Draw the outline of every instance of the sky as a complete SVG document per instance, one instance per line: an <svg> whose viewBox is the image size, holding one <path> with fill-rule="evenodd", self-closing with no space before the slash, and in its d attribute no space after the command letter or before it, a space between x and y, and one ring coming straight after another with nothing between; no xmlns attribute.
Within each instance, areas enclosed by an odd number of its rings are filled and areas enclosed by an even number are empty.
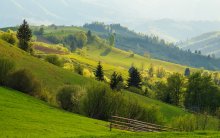
<svg viewBox="0 0 220 138"><path fill-rule="evenodd" d="M220 21L220 0L1 0L0 9L0 27L2 26L19 24L22 19L27 18L31 23L40 24L52 24L50 23L69 25L81 25L85 23L85 22L100 21L108 23L120 23L124 24L135 23L142 23L148 20L170 19L184 21L199 20Z"/></svg>
<svg viewBox="0 0 220 138"><path fill-rule="evenodd" d="M133 18L148 19L155 19L168 18L176 20L220 20L220 0L80 0L85 3L89 3L92 5L105 8L109 10L109 12L110 12L114 13L115 11L120 12L120 14L126 15L126 14ZM64 1L68 2L68 0L61 0Z"/></svg>

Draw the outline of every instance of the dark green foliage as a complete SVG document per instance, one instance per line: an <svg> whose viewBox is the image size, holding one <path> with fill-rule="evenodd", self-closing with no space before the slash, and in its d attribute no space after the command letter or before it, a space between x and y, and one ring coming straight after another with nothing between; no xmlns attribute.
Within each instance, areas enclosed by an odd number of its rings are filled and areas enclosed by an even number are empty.
<svg viewBox="0 0 220 138"><path fill-rule="evenodd" d="M101 62L99 62L97 67L95 71L95 76L98 81L104 81L104 77L103 66L102 68Z"/></svg>
<svg viewBox="0 0 220 138"><path fill-rule="evenodd" d="M169 92L167 91L167 87L166 83L165 83L161 81L162 82L156 82L155 87L155 89L154 89L156 93L156 97L157 99L167 103L171 103L169 104L173 103L171 101L171 96Z"/></svg>
<svg viewBox="0 0 220 138"><path fill-rule="evenodd" d="M82 87L78 86L64 86L64 87L60 89L57 95L57 100L62 108L65 110L70 111L76 113L80 113L80 102L81 98L85 95L85 91Z"/></svg>
<svg viewBox="0 0 220 138"><path fill-rule="evenodd" d="M192 110L199 112L202 112L207 111L210 113L214 113L216 110L220 105L219 98L220 100L220 91L218 87L214 84L210 75L202 75L202 73L200 72L195 72L197 73L193 73L189 78L188 86L187 87L185 99L185 103L184 103L186 108Z"/></svg>
<svg viewBox="0 0 220 138"><path fill-rule="evenodd" d="M46 61L57 66L62 67L63 67L63 61L60 59L59 58L57 55L47 55L45 59Z"/></svg>
<svg viewBox="0 0 220 138"><path fill-rule="evenodd" d="M134 87L141 88L141 76L138 70L136 69L138 68L132 67L129 69L129 76L128 83L128 87Z"/></svg>
<svg viewBox="0 0 220 138"><path fill-rule="evenodd" d="M186 77L190 76L190 69L188 68L186 68L184 74Z"/></svg>
<svg viewBox="0 0 220 138"><path fill-rule="evenodd" d="M41 91L41 85L40 83L30 71L25 69L21 69L23 70L19 70L12 73L10 75L7 82L7 86L9 86L9 87L22 92L33 95L39 94Z"/></svg>
<svg viewBox="0 0 220 138"><path fill-rule="evenodd" d="M123 87L123 80L122 76L116 73L117 72L112 72L114 73L111 75L111 80L110 85L111 89L120 91Z"/></svg>
<svg viewBox="0 0 220 138"><path fill-rule="evenodd" d="M15 63L12 61L6 58L0 58L0 86L3 85L7 84L6 83L6 81L8 77L9 73L11 73L15 68Z"/></svg>
<svg viewBox="0 0 220 138"><path fill-rule="evenodd" d="M32 36L32 32L30 28L29 27L28 23L24 20L22 25L20 25L20 27L18 29L17 33L17 37L19 40L19 47L23 50L29 52L30 52L31 46L30 48L29 41L30 41Z"/></svg>
<svg viewBox="0 0 220 138"><path fill-rule="evenodd" d="M167 83L161 82L157 82L155 85L156 98L164 102L178 106L181 106L182 104L183 98L184 100L183 94L184 96L184 88L185 83L184 82L184 78L181 74L177 73L175 73L173 74L167 78Z"/></svg>

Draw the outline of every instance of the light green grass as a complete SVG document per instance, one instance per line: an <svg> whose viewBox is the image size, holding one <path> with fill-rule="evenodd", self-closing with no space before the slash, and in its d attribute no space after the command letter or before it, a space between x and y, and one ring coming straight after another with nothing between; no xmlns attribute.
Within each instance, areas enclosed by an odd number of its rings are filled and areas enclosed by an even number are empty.
<svg viewBox="0 0 220 138"><path fill-rule="evenodd" d="M201 132L187 133L183 132L147 133L134 133L116 130L110 131L108 127L109 123L102 121L91 119L78 115L60 110L32 97L16 91L7 89L0 87L0 138L51 138L66 137L95 138L146 138L144 137L153 138L184 138L188 137L192 138L196 137L219 137L220 135L218 132Z"/></svg>

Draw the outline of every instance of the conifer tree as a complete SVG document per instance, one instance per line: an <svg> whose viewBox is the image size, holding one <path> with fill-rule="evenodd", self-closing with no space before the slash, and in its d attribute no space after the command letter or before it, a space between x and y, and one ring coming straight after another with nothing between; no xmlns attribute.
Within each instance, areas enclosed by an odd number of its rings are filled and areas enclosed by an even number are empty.
<svg viewBox="0 0 220 138"><path fill-rule="evenodd" d="M29 40L30 41L32 36L32 32L27 22L25 21L27 20L24 20L22 25L20 25L20 27L18 29L17 33L17 37L19 40L19 48L20 48L25 51L30 52L31 48L29 44Z"/></svg>
<svg viewBox="0 0 220 138"><path fill-rule="evenodd" d="M103 68L101 64L101 62L99 62L95 72L95 76L98 81L104 81L104 75Z"/></svg>
<svg viewBox="0 0 220 138"><path fill-rule="evenodd" d="M141 76L138 70L136 69L138 68L132 67L129 69L129 76L128 83L128 87L135 87L140 88L141 86Z"/></svg>

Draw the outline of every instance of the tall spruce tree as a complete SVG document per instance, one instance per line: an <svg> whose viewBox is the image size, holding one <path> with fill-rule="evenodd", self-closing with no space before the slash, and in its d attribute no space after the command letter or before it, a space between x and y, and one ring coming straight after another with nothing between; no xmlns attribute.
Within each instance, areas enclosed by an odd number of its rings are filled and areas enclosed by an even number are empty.
<svg viewBox="0 0 220 138"><path fill-rule="evenodd" d="M95 76L98 81L104 81L104 77L103 66L102 68L101 62L99 62L97 67L95 71Z"/></svg>
<svg viewBox="0 0 220 138"><path fill-rule="evenodd" d="M18 29L17 33L17 37L19 40L19 48L20 48L25 51L30 52L31 50L31 46L30 48L29 41L30 41L32 36L32 32L26 20L25 19Z"/></svg>
<svg viewBox="0 0 220 138"><path fill-rule="evenodd" d="M141 86L141 76L138 70L136 69L138 68L132 67L129 69L129 76L128 83L128 87L135 87L140 88Z"/></svg>

